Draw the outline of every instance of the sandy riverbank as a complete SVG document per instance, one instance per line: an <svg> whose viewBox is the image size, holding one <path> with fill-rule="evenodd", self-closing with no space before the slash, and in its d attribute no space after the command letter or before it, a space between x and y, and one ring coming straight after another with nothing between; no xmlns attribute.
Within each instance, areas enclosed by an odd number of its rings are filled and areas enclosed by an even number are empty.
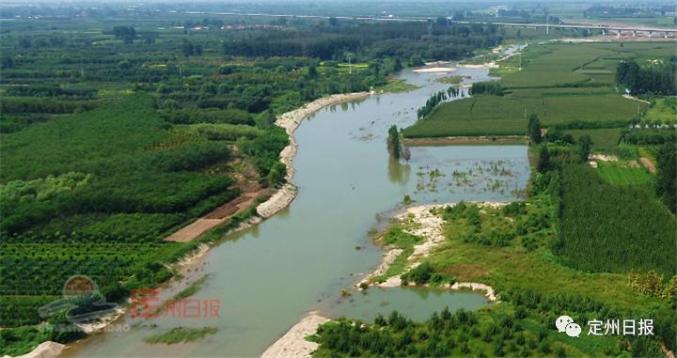
<svg viewBox="0 0 677 358"><path fill-rule="evenodd" d="M402 213L396 216L394 219L412 224L406 231L410 234L421 237L423 241L415 246L412 255L408 257L405 272L414 268L437 247L445 241L443 229L444 220L433 212L437 209L455 205L455 203L447 204L434 204L409 207ZM375 278L384 274L403 250L395 248L389 248L384 254L383 259L377 268L363 279L358 285L359 288L365 284L385 288L402 287L402 282L399 276L393 276L380 283L374 282ZM490 286L482 283L468 282L457 282L452 285L447 285L443 288L454 290L470 290L483 292L489 301L494 302L498 299L494 289ZM499 202L471 202L481 206L499 207L506 204Z"/></svg>
<svg viewBox="0 0 677 358"><path fill-rule="evenodd" d="M463 64L458 67L469 68L495 68L500 67L493 61L489 62L488 62L480 64Z"/></svg>
<svg viewBox="0 0 677 358"><path fill-rule="evenodd" d="M287 167L287 183L270 197L267 201L257 206L257 214L261 217L254 217L230 232L242 230L257 224L288 206L296 195L296 188L291 181L293 176L293 169L292 162L297 150L297 144L295 140L294 133L304 119L327 106L334 105L364 98L371 94L367 92L357 92L359 93L338 94L318 99L296 110L285 113L278 117L276 124L285 129L290 139L290 144L280 154L280 159ZM180 277L186 276L189 270L199 264L211 248L208 244L201 244L197 249L173 265L178 272ZM121 308L118 312L105 318L100 322L83 327L89 334L102 330L115 321L126 312L126 308ZM45 349L38 346L25 357L56 357L60 352L53 355L39 355L35 356L32 354L44 354ZM214 224L209 223L210 229L222 222ZM168 285L172 288L173 280Z"/></svg>
<svg viewBox="0 0 677 358"><path fill-rule="evenodd" d="M312 352L318 348L319 344L305 340L305 337L316 333L319 326L331 320L321 315L317 312L310 312L296 324L289 329L285 334L274 343L266 349L266 351L262 354L262 358L303 357L310 357Z"/></svg>
<svg viewBox="0 0 677 358"><path fill-rule="evenodd" d="M411 228L406 230L407 233L423 238L422 242L414 246L414 252L409 256L406 270L413 268L416 260L426 257L432 249L445 240L442 231L443 220L431 212L435 209L455 204L431 204L409 207L403 212L395 216L395 220L412 223ZM374 285L381 287L397 287L401 285L401 281L399 276L391 277L385 281L380 283L375 283L374 279L384 274L395 260L403 251L397 248L387 248L384 254L381 262L377 268L360 281L358 287L365 284Z"/></svg>
<svg viewBox="0 0 677 358"><path fill-rule="evenodd" d="M452 72L456 70L456 68L452 67L423 67L425 68L421 68L413 70L413 72L420 73L437 73Z"/></svg>
<svg viewBox="0 0 677 358"><path fill-rule="evenodd" d="M298 147L294 134L296 130L300 125L302 121L316 112L326 107L365 98L371 94L368 92L358 92L346 94L337 94L321 98L307 104L300 108L283 114L279 116L276 122L277 126L284 128L289 136L290 144L281 151L280 156L280 160L287 167L286 184L281 188L266 201L257 206L257 214L264 218L268 218L286 207L292 202L296 195L296 188L292 182L294 171L293 164L293 160L296 155Z"/></svg>
<svg viewBox="0 0 677 358"><path fill-rule="evenodd" d="M410 207L395 217L396 220L409 221L413 224L406 232L422 237L423 241L414 247L414 251L408 259L408 265L407 270L414 268L420 259L429 255L432 250L444 242L443 228L444 220L434 213L435 209L446 207L455 203L448 204L438 204L422 205ZM312 312L303 318L263 353L262 357L266 358L281 357L308 357L319 345L308 341L304 338L317 332L318 326L331 320L316 313ZM382 261L377 268L360 282L385 288L399 287L403 284L398 276L391 277L382 283L370 282L373 278L383 275L402 252L402 249L392 248L385 251ZM482 283L466 282L457 282L441 287L451 290L469 290L483 292L488 301L495 302L499 299L491 286ZM505 203L495 202L476 202L476 204L495 207L505 205Z"/></svg>
<svg viewBox="0 0 677 358"><path fill-rule="evenodd" d="M50 341L46 341L37 346L34 350L29 353L16 357L19 358L54 358L59 356L67 346L56 342ZM11 357L6 355L2 357L4 358Z"/></svg>

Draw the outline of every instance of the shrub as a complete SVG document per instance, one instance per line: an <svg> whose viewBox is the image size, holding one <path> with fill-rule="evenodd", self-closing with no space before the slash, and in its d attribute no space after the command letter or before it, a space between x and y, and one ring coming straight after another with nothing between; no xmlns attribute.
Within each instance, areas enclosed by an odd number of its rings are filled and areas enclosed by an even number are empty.
<svg viewBox="0 0 677 358"><path fill-rule="evenodd" d="M418 285L423 285L428 283L435 271L432 265L428 262L424 262L408 272L402 275L401 278L405 284L411 281Z"/></svg>

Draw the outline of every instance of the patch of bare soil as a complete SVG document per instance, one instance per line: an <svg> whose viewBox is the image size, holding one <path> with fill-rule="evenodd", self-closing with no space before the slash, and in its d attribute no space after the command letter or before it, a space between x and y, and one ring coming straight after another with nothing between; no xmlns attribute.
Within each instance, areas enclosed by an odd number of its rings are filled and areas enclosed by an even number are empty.
<svg viewBox="0 0 677 358"><path fill-rule="evenodd" d="M181 242L187 242L195 239L207 231L227 221L230 217L246 210L252 206L257 198L265 191L258 182L258 177L253 168L245 163L238 162L240 172L233 175L236 182L235 186L240 189L241 193L238 197L218 207L207 214L175 232L164 240L168 241Z"/></svg>
<svg viewBox="0 0 677 358"><path fill-rule="evenodd" d="M641 157L639 160L644 167L652 173L656 173L656 168L654 164L649 158L645 157Z"/></svg>

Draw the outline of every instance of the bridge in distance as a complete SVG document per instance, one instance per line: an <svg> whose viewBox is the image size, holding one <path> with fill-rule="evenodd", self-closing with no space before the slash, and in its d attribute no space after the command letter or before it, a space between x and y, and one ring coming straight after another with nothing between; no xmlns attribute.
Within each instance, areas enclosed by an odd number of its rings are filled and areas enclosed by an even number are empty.
<svg viewBox="0 0 677 358"><path fill-rule="evenodd" d="M662 35L666 38L672 38L677 36L677 28L652 27L627 25L621 26L602 24L546 23L524 23L493 21L459 21L451 19L451 23L466 24L491 24L509 27L538 28L543 28L547 32L551 28L600 30L605 34L613 34L619 36L630 33L634 36L648 35L650 38L653 34ZM428 22L434 20L432 17L416 17L374 16L335 16L313 15L291 14L247 13L239 12L205 12L191 11L185 13L196 14L211 14L216 15L276 17L329 19L332 18L347 20L370 21L409 22Z"/></svg>

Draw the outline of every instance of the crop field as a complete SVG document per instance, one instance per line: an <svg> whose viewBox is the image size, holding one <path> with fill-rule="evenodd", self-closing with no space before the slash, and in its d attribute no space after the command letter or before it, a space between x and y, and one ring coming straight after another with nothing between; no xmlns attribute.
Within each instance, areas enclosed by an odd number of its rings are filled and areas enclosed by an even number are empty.
<svg viewBox="0 0 677 358"><path fill-rule="evenodd" d="M594 122L609 126L615 126L618 121L629 120L637 111L637 103L612 94L577 94L576 92L556 93L543 92L540 97L534 97L535 90L528 90L529 94L515 91L512 95L501 96L479 95L442 104L430 115L404 131L405 137L430 137L462 135L516 135L525 133L527 124L527 116L533 113L537 114L545 126L560 125L564 126L572 122Z"/></svg>
<svg viewBox="0 0 677 358"><path fill-rule="evenodd" d="M630 43L621 45L617 43L596 43L574 44L558 43L528 46L521 57L522 71L517 70L519 56L514 56L504 61L505 68L500 67L492 72L502 76L500 83L505 89L504 96L478 95L470 98L444 103L429 115L403 131L406 137L431 137L465 135L491 135L524 134L526 130L526 117L531 114L537 114L544 127L556 126L565 129L581 122L587 122L592 127L608 128L623 127L632 120L641 116L649 106L645 103L622 98L615 86L615 67L619 60L628 59L647 61L672 56L671 47L665 43ZM655 117L667 111L656 109Z"/></svg>
<svg viewBox="0 0 677 358"><path fill-rule="evenodd" d="M645 121L652 123L656 123L677 124L677 98L669 98L664 98L656 99L655 104L646 112Z"/></svg>
<svg viewBox="0 0 677 358"><path fill-rule="evenodd" d="M650 183L653 179L651 175L645 168L641 167L635 162L634 166L630 166L626 163L599 162L597 172L604 181L610 184L617 185L640 185Z"/></svg>
<svg viewBox="0 0 677 358"><path fill-rule="evenodd" d="M592 143L592 148L593 152L599 152L612 153L617 150L623 129L621 128L602 128L600 129L572 129L563 131L564 134L570 134L576 139L577 139L584 135L590 136Z"/></svg>

